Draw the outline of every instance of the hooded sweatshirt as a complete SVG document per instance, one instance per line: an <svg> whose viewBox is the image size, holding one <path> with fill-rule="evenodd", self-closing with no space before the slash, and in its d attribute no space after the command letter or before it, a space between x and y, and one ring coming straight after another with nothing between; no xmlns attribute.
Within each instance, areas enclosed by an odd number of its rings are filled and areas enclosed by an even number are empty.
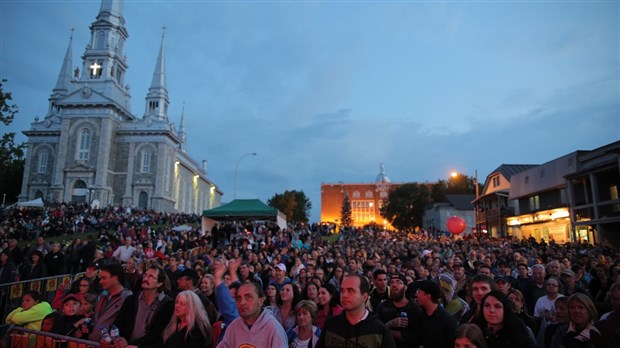
<svg viewBox="0 0 620 348"><path fill-rule="evenodd" d="M241 317L237 318L230 324L226 330L222 341L218 344L217 348L237 348L241 347L248 348L263 348L267 347L274 348L288 348L288 340L285 331L281 325L269 310L263 310L254 324L250 327L246 325Z"/></svg>
<svg viewBox="0 0 620 348"><path fill-rule="evenodd" d="M28 329L41 330L41 324L44 317L53 311L53 310L49 303L43 301L26 310L21 307L17 308L8 314L6 318L6 324L14 324L22 326Z"/></svg>

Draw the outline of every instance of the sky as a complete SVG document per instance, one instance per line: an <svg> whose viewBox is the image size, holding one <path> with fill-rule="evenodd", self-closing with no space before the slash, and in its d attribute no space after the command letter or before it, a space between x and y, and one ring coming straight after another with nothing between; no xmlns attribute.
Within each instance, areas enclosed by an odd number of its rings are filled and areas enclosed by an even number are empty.
<svg viewBox="0 0 620 348"><path fill-rule="evenodd" d="M142 118L145 101L165 25L165 49L168 93L170 97L169 120L178 127L184 104L187 129L187 152L198 161L208 160L207 176L224 192L223 203L233 200L235 170L237 162L237 198L258 198L264 201L287 190L301 190L312 200L311 221L320 221L320 183L375 181L381 162L392 182L429 182L447 178L452 170L472 176L477 172L481 183L500 164L541 164L577 150L591 150L620 139L620 3L616 1L162 1L125 0L124 12L129 38L125 46L129 64L126 79L132 94L132 112ZM0 0L0 75L4 91L11 92L19 113L13 124L0 130L19 132L18 141L26 141L22 133L37 116L43 118L67 48L71 28L75 28L73 43L73 66L81 65L81 56L90 37L89 27L99 11L100 1Z"/></svg>

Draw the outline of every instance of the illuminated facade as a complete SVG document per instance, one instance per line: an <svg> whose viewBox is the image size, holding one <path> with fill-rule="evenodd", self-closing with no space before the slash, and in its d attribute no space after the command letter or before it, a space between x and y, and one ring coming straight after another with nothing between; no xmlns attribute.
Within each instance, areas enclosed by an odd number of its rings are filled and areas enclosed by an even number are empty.
<svg viewBox="0 0 620 348"><path fill-rule="evenodd" d="M494 237L503 236L508 236L508 231L506 221L506 217L512 214L511 208L509 204L509 193L511 185L511 179L514 174L534 167L534 165L515 165L503 164L487 176L481 195L473 201L475 210L476 226L476 233L487 233Z"/></svg>
<svg viewBox="0 0 620 348"><path fill-rule="evenodd" d="M380 216L380 209L383 205L383 201L388 198L390 191L402 185L399 183L391 183L385 172L384 164L381 164L379 174L374 183L321 183L321 221L340 224L342 204L346 193L348 195L351 205L352 218L354 226L359 227L373 223L388 227L390 225Z"/></svg>
<svg viewBox="0 0 620 348"><path fill-rule="evenodd" d="M559 243L571 241L572 224L571 224L565 176L576 172L578 164L577 157L578 151L520 172L513 175L510 182L509 198L512 202L512 214L506 218L506 224L508 228L508 235L515 236L519 238L528 238L532 237L539 241L543 239L548 242L552 240Z"/></svg>
<svg viewBox="0 0 620 348"><path fill-rule="evenodd" d="M98 202L101 207L111 204L170 212L200 212L220 205L222 193L207 177L205 161L202 167L187 154L184 115L182 111L178 130L168 119L169 100L166 79L163 34L150 87L147 94L144 116L139 117L130 110L130 87L124 82L128 66L124 47L128 36L123 15L123 0L103 0L96 20L90 27L91 37L82 56L81 67L73 68L72 37L69 42L56 84L49 99L48 112L43 120L36 119L24 133L27 137L27 153L20 202L40 197L52 201Z"/></svg>

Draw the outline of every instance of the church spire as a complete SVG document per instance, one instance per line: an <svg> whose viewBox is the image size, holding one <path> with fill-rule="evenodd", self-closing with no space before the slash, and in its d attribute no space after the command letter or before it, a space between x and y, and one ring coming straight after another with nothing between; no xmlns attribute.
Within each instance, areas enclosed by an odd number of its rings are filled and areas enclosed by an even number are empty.
<svg viewBox="0 0 620 348"><path fill-rule="evenodd" d="M160 48L156 63L150 88L146 98L146 107L145 116L153 116L165 122L168 118L167 113L169 101L166 85L166 81L164 47L165 29L167 28L163 26L163 30Z"/></svg>
<svg viewBox="0 0 620 348"><path fill-rule="evenodd" d="M71 72L72 68L72 47L73 33L74 29L71 29L71 33L69 42L63 62L58 76L57 82L53 90L52 98L60 97L66 95L68 91L72 76Z"/></svg>
<svg viewBox="0 0 620 348"><path fill-rule="evenodd" d="M184 101L183 106L182 113L179 128L180 145L182 150L185 150L186 142L186 133L185 120L184 113L185 103Z"/></svg>

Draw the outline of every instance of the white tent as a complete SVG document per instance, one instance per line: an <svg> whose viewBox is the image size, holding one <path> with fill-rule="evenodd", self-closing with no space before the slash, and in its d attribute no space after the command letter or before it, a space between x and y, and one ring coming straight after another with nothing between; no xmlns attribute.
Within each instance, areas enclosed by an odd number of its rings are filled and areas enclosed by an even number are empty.
<svg viewBox="0 0 620 348"><path fill-rule="evenodd" d="M37 199L25 202L19 202L18 205L20 207L44 207L44 204L42 198L37 198Z"/></svg>

